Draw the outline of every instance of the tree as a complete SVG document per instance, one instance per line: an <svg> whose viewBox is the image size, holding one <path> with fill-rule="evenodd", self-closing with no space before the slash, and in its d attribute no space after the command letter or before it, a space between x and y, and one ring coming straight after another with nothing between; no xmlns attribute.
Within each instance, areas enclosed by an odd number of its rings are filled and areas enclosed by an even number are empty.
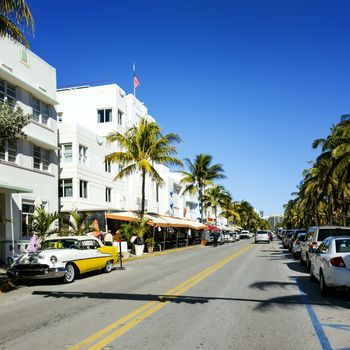
<svg viewBox="0 0 350 350"><path fill-rule="evenodd" d="M225 204L225 200L230 199L231 201L231 196L230 194L223 186L219 185L215 185L206 189L203 198L204 205L204 209L210 208L214 211L215 225L217 224L217 216L218 208L220 208Z"/></svg>
<svg viewBox="0 0 350 350"><path fill-rule="evenodd" d="M203 217L204 201L203 197L206 186L213 185L215 180L226 178L222 165L223 164L215 164L211 165L212 160L212 156L207 154L200 154L195 157L193 164L190 159L186 158L185 161L189 170L187 171L180 171L183 175L182 181L180 182L186 186L182 193L198 194L200 205L201 222L203 223Z"/></svg>
<svg viewBox="0 0 350 350"><path fill-rule="evenodd" d="M106 139L109 144L116 142L120 146L122 150L110 154L105 157L105 162L110 162L118 164L123 167L115 177L115 180L125 177L137 172L141 172L141 179L142 183L141 190L141 203L140 218L143 219L145 208L145 188L146 174L159 186L163 185L164 181L154 167L154 164L175 165L182 166L182 162L174 156L177 152L176 148L172 145L175 141L180 143L181 139L177 134L171 133L164 135L161 134L162 129L158 124L145 118L141 118L138 124L133 126L123 134L116 131L108 135Z"/></svg>
<svg viewBox="0 0 350 350"><path fill-rule="evenodd" d="M79 213L75 211L71 211L69 214L69 217L64 217L63 220L63 224L64 226L62 232L63 235L73 235L80 236L85 235L89 232L95 231L93 226L89 221L89 213L85 212Z"/></svg>
<svg viewBox="0 0 350 350"><path fill-rule="evenodd" d="M6 144L6 140L9 144L15 142L18 136L24 137L25 135L22 129L30 123L31 118L30 114L24 115L23 110L19 107L13 108L13 105L9 101L0 102L0 147L4 147Z"/></svg>
<svg viewBox="0 0 350 350"><path fill-rule="evenodd" d="M28 47L30 46L27 41L24 33L24 29L28 28L30 32L34 33L34 21L33 17L29 8L24 0L0 0L0 37L8 37L12 40L20 43Z"/></svg>
<svg viewBox="0 0 350 350"><path fill-rule="evenodd" d="M223 217L227 219L229 223L238 223L240 219L240 216L237 209L237 203L232 201L232 198L233 197L229 196L224 198L222 203L221 206L221 211L219 215L221 217Z"/></svg>
<svg viewBox="0 0 350 350"><path fill-rule="evenodd" d="M47 236L49 235L57 232L57 227L53 226L54 222L58 219L59 216L57 212L49 213L46 211L44 207L40 206L35 208L35 211L33 216L32 227L32 231L42 240L40 241L44 241Z"/></svg>

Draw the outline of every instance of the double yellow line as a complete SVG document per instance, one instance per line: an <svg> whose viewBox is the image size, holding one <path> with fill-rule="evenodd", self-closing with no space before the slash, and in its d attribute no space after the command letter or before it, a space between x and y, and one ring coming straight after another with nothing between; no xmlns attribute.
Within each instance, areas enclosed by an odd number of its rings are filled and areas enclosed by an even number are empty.
<svg viewBox="0 0 350 350"><path fill-rule="evenodd" d="M80 350L84 349L93 350L99 350L105 347L129 330L168 304L171 301L158 302L160 301L151 301L122 318L94 334L70 348L70 350ZM159 297L165 299L176 298L184 293L192 287L209 276L222 267L248 250L252 248L252 244L227 257L180 284L166 292L165 294Z"/></svg>

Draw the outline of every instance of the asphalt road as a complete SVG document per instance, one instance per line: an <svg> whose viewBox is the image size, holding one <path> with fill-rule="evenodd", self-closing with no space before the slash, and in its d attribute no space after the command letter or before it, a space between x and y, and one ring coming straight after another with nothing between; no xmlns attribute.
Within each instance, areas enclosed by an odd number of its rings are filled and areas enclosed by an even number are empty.
<svg viewBox="0 0 350 350"><path fill-rule="evenodd" d="M129 262L124 271L116 270L109 274L98 273L77 279L73 284L65 285L48 282L25 286L6 294L0 294L0 349L12 350L105 349L132 350L139 349L209 349L318 349L331 350L350 349L350 299L348 294L336 293L330 298L320 298L317 284L312 283L303 268L281 249L278 242L254 245L250 239L218 247L197 247L185 251Z"/></svg>

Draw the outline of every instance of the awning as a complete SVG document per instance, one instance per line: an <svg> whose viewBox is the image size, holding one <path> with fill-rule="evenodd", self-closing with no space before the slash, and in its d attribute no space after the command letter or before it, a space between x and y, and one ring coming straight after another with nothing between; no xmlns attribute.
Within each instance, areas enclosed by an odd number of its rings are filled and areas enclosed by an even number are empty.
<svg viewBox="0 0 350 350"><path fill-rule="evenodd" d="M32 189L24 188L11 185L2 183L0 183L0 189L4 189L9 190L12 192L23 193L32 193L33 191Z"/></svg>
<svg viewBox="0 0 350 350"><path fill-rule="evenodd" d="M161 215L156 213L145 213L144 218L149 220L148 223L150 225L160 227L170 227L189 228L195 230L199 230L206 229L207 226L196 221L187 219L174 217L165 215ZM139 219L138 213L130 211L124 212L107 213L106 218L124 221L134 222Z"/></svg>

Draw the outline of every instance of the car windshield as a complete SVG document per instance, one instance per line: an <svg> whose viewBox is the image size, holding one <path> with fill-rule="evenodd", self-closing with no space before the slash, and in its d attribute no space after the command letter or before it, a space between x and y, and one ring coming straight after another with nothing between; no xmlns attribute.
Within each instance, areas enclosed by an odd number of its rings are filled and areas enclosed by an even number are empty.
<svg viewBox="0 0 350 350"><path fill-rule="evenodd" d="M350 239L338 239L336 240L335 241L336 251L337 253L341 253L345 252L346 253L350 252Z"/></svg>
<svg viewBox="0 0 350 350"><path fill-rule="evenodd" d="M257 231L257 234L267 234L267 231Z"/></svg>
<svg viewBox="0 0 350 350"><path fill-rule="evenodd" d="M326 238L332 236L350 236L350 229L334 228L329 228L325 229L319 229L318 240L318 241L322 241Z"/></svg>
<svg viewBox="0 0 350 350"><path fill-rule="evenodd" d="M41 250L54 249L80 249L82 248L81 244L78 240L74 239L59 239L55 240L48 240L43 242Z"/></svg>
<svg viewBox="0 0 350 350"><path fill-rule="evenodd" d="M306 234L300 234L299 236L298 234L297 240L301 241L305 241Z"/></svg>

